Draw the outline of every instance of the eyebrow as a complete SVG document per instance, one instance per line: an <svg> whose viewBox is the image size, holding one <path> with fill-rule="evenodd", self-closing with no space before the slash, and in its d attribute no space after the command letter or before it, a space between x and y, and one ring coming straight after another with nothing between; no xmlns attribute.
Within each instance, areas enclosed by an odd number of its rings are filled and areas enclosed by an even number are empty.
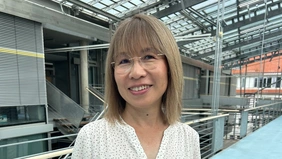
<svg viewBox="0 0 282 159"><path fill-rule="evenodd" d="M114 59L118 58L120 56L127 56L129 55L125 52L121 52L117 53L114 57Z"/></svg>
<svg viewBox="0 0 282 159"><path fill-rule="evenodd" d="M141 54L145 54L149 52L153 52L157 53L156 49L152 47L147 47L143 49L138 53ZM122 56L129 56L129 53L124 51L123 51L121 52L120 52L117 54L116 55L114 58L116 59L117 57Z"/></svg>
<svg viewBox="0 0 282 159"><path fill-rule="evenodd" d="M142 49L140 53L143 54L149 52L155 52L156 54L156 49L152 47L148 47L143 49Z"/></svg>

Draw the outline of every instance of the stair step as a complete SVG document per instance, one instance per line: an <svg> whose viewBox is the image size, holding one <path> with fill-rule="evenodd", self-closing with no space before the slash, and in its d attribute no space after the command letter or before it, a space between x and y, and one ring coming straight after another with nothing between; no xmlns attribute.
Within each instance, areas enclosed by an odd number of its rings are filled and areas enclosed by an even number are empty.
<svg viewBox="0 0 282 159"><path fill-rule="evenodd" d="M88 116L84 116L82 120L82 121L86 121L91 120L89 119L93 117L89 115Z"/></svg>
<svg viewBox="0 0 282 159"><path fill-rule="evenodd" d="M53 121L64 121L68 119L65 118L54 118Z"/></svg>
<svg viewBox="0 0 282 159"><path fill-rule="evenodd" d="M81 127L89 123L89 121L81 121L80 126Z"/></svg>

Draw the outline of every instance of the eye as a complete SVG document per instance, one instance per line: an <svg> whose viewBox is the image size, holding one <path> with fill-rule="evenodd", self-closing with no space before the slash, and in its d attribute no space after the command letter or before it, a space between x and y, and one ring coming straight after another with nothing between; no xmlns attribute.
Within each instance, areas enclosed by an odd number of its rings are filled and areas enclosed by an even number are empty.
<svg viewBox="0 0 282 159"><path fill-rule="evenodd" d="M144 60L151 60L156 59L156 55L152 54L148 54L144 56L141 58Z"/></svg>
<svg viewBox="0 0 282 159"><path fill-rule="evenodd" d="M119 59L118 65L127 64L131 63L130 62L130 59L121 59L120 61Z"/></svg>

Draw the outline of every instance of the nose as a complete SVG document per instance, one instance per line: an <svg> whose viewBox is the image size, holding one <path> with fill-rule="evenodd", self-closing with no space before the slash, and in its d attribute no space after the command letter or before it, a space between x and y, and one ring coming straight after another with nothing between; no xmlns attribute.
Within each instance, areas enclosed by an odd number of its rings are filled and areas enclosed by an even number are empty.
<svg viewBox="0 0 282 159"><path fill-rule="evenodd" d="M140 58L136 57L138 58L134 58L133 61L134 61L130 70L129 77L132 79L138 79L142 77L145 77L147 73L145 69L143 68L141 63Z"/></svg>

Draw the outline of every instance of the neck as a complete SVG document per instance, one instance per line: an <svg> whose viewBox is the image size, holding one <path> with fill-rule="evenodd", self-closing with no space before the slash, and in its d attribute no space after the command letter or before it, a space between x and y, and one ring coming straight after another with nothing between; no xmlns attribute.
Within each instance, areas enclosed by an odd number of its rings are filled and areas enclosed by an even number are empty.
<svg viewBox="0 0 282 159"><path fill-rule="evenodd" d="M163 113L160 107L156 109L148 110L149 109L143 110L139 110L133 109L130 107L126 107L124 111L121 116L126 123L134 127L136 126L141 127L152 127L158 125L164 125L165 123L163 119Z"/></svg>

